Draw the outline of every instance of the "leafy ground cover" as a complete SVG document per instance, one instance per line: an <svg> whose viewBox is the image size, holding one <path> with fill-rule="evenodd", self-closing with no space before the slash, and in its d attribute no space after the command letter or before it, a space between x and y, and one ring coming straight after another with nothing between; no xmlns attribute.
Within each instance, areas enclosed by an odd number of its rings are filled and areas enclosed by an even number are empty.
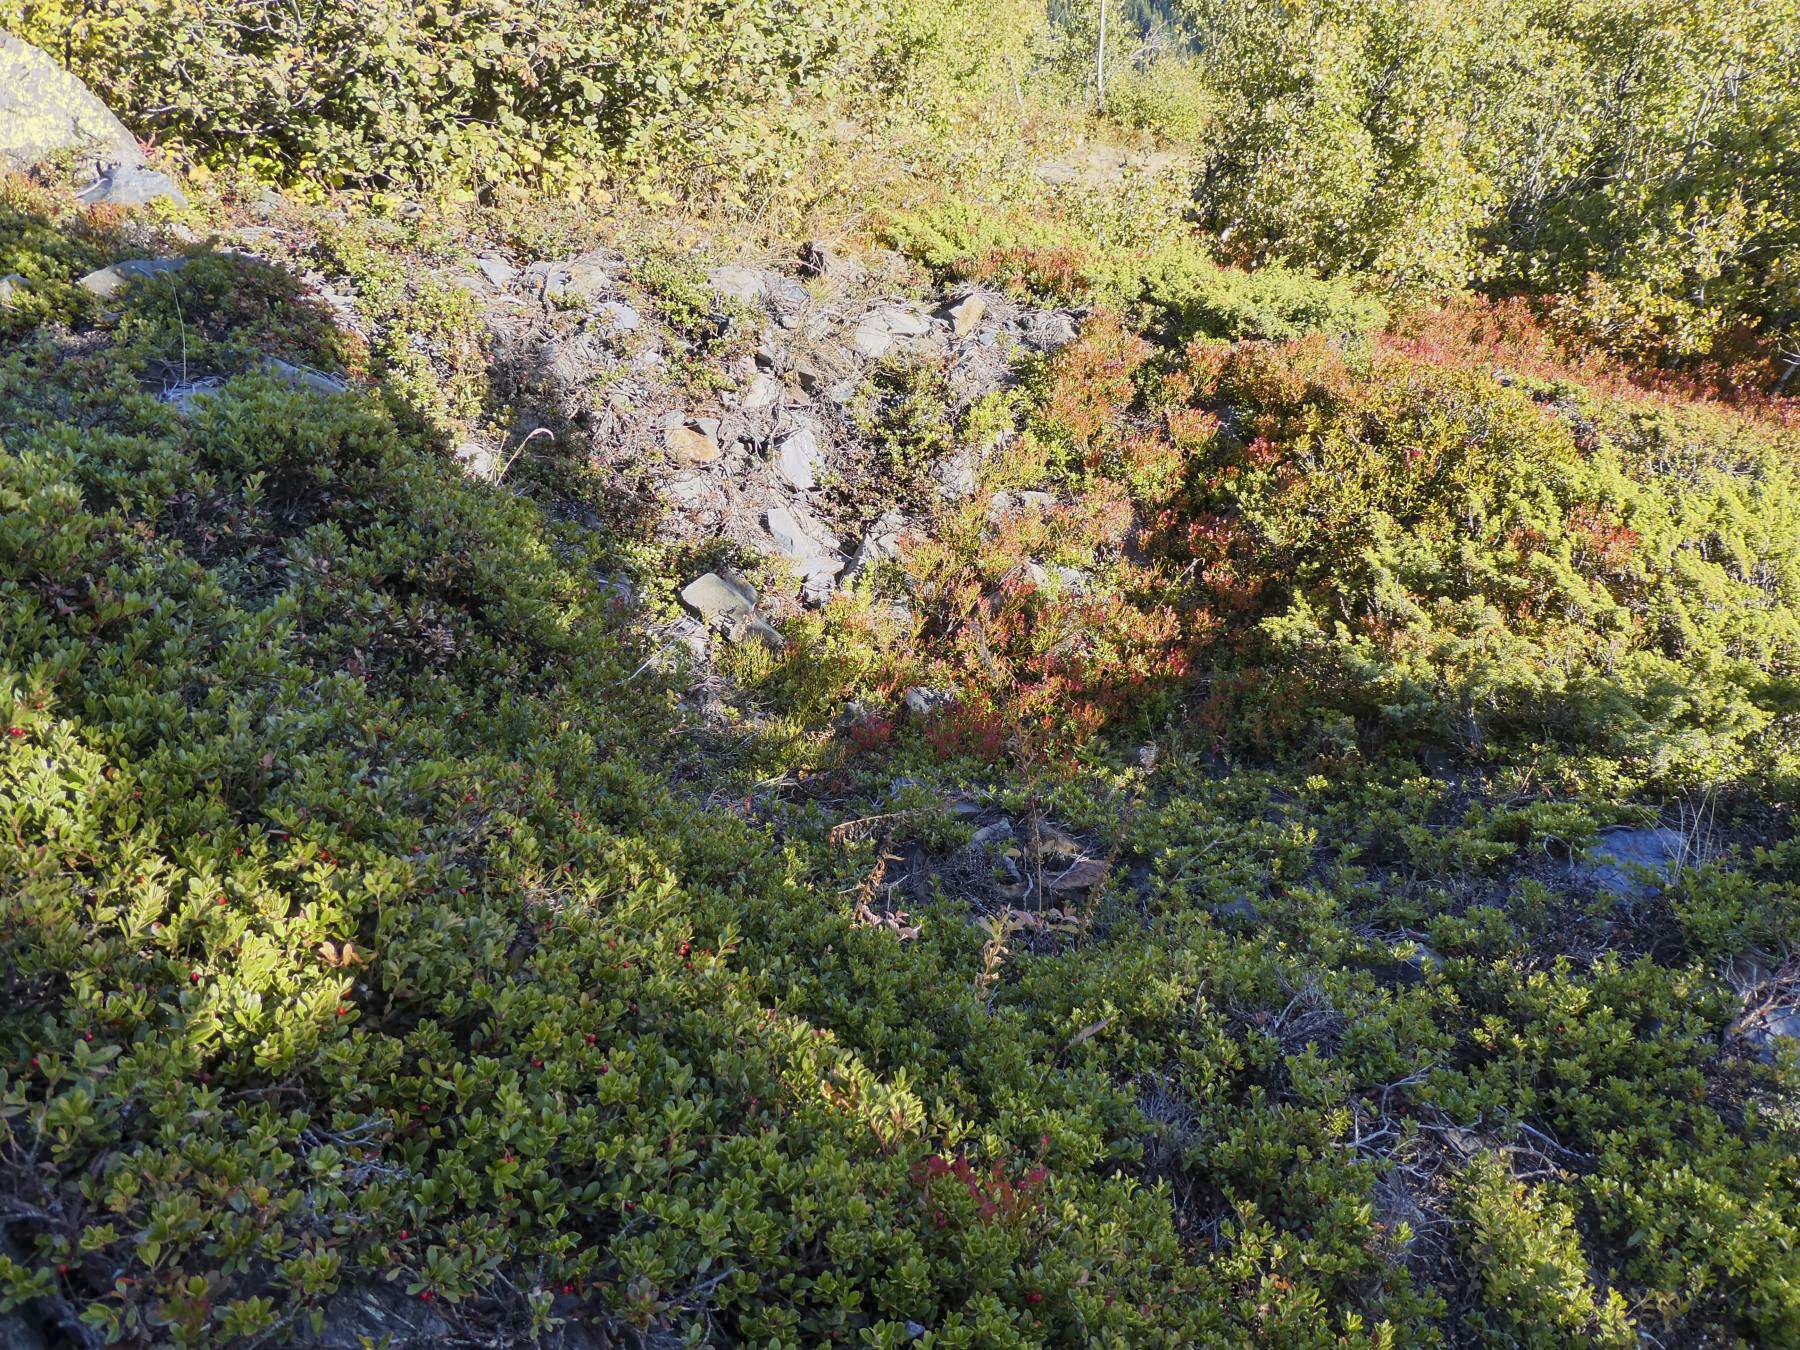
<svg viewBox="0 0 1800 1350"><path fill-rule="evenodd" d="M0 352L0 1219L0 1296L59 1337L135 1344L287 1344L330 1331L346 1291L388 1288L418 1340L511 1345L579 1330L599 1343L990 1346L1786 1344L1800 1337L1799 1070L1739 991L1779 1003L1794 990L1800 486L1781 419L1410 346L1351 282L1220 268L1193 248L1149 256L936 220L892 235L939 276L1056 292L1084 307L1080 337L959 417L928 363L881 366L855 406L879 465L907 484L956 447L984 446L978 485L821 613L790 623L786 654L735 657L742 722L723 731L690 715L609 580L641 541L557 509L580 466L552 464L503 488L464 477L448 438L490 398L465 302L325 220L313 252L389 321L366 341L346 331L289 271L134 227L9 180L0 214L0 270L30 279ZM1579 862L1603 829L1661 820L1685 840L1673 876L1609 892ZM100 302L76 279L150 243L190 262ZM645 262L645 300L697 324L681 277ZM267 358L358 377L348 395L292 387ZM203 376L219 381L184 408L161 395Z"/></svg>

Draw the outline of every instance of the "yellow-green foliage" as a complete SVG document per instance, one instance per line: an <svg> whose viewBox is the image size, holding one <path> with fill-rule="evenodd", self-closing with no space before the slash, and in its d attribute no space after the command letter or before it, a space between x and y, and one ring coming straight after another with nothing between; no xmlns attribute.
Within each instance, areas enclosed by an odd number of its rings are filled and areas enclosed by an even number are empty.
<svg viewBox="0 0 1800 1350"><path fill-rule="evenodd" d="M117 0L72 9L56 0L9 0L0 6L0 23L47 47L108 97L141 134L181 143L212 163L245 163L279 178L371 186L633 176L640 184L708 185L732 194L768 189L799 169L792 145L810 115L807 105L851 87L904 98L920 83L953 89L991 84L991 66L1042 22L1041 6L1017 5L1008 25L978 24L971 6L818 4L778 0L671 13L664 5L502 0L420 6L400 0L336 0L297 8L277 0L160 6Z"/></svg>

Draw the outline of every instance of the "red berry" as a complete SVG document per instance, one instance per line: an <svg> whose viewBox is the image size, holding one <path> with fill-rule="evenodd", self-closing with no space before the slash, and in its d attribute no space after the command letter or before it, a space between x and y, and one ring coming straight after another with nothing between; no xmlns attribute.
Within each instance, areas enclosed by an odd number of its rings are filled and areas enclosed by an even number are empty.
<svg viewBox="0 0 1800 1350"><path fill-rule="evenodd" d="M544 1062L541 1058L533 1060L534 1068L541 1070L544 1066Z"/></svg>
<svg viewBox="0 0 1800 1350"><path fill-rule="evenodd" d="M8 732L9 735L16 738L25 736L28 733L24 727L9 727Z"/></svg>
<svg viewBox="0 0 1800 1350"><path fill-rule="evenodd" d="M83 1040L90 1043L94 1039L92 1030L83 1032Z"/></svg>
<svg viewBox="0 0 1800 1350"><path fill-rule="evenodd" d="M57 1267L57 1272L59 1276L66 1276L70 1273L71 1267L65 1263L60 1263Z"/></svg>
<svg viewBox="0 0 1800 1350"><path fill-rule="evenodd" d="M341 1004L336 1007L336 1016L343 1017L347 1015L349 1010L347 1006Z"/></svg>
<svg viewBox="0 0 1800 1350"><path fill-rule="evenodd" d="M1042 1294L1036 1291L1032 1291L1027 1293L1026 1297L1028 1302L1035 1305L1042 1301Z"/></svg>
<svg viewBox="0 0 1800 1350"><path fill-rule="evenodd" d="M37 1056L33 1056L30 1061L30 1065L33 1069L37 1069L41 1067L39 1058Z"/></svg>
<svg viewBox="0 0 1800 1350"><path fill-rule="evenodd" d="M410 1238L410 1231L407 1229L403 1229L399 1231L398 1239L404 1241Z"/></svg>
<svg viewBox="0 0 1800 1350"><path fill-rule="evenodd" d="M599 1068L599 1074L604 1075L610 1072L610 1065L603 1063Z"/></svg>
<svg viewBox="0 0 1800 1350"><path fill-rule="evenodd" d="M565 1283L562 1287L562 1293L565 1295L571 1295L575 1292L575 1288L573 1284Z"/></svg>
<svg viewBox="0 0 1800 1350"><path fill-rule="evenodd" d="M198 984L201 977L199 972L195 971L190 971L189 978L191 984Z"/></svg>

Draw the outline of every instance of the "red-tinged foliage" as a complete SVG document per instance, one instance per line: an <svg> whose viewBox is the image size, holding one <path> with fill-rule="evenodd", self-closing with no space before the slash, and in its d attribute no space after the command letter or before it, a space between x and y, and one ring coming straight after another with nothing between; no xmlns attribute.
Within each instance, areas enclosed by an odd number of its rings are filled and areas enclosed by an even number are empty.
<svg viewBox="0 0 1800 1350"><path fill-rule="evenodd" d="M1578 295L1540 298L1514 297L1499 300L1464 298L1409 313L1377 341L1381 349L1437 366L1491 369L1544 380L1569 380L1603 396L1720 405L1752 418L1786 427L1800 426L1800 386L1787 393L1775 392L1786 365L1778 347L1747 331L1732 335L1713 359L1665 365L1628 360L1601 348L1583 330L1584 299Z"/></svg>
<svg viewBox="0 0 1800 1350"><path fill-rule="evenodd" d="M1091 290L1090 260L1082 250L1066 247L1040 247L1016 245L989 249L961 269L968 278L999 286L1015 293L1036 295L1066 304L1079 300Z"/></svg>

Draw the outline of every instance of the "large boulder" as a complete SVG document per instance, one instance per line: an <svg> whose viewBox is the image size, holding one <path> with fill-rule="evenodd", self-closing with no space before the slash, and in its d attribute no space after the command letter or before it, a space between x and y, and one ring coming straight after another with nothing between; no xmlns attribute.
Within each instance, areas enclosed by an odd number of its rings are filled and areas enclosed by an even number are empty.
<svg viewBox="0 0 1800 1350"><path fill-rule="evenodd" d="M145 160L134 136L81 81L60 67L47 53L6 33L0 32L0 163L19 170L66 152L73 152L98 167L141 166Z"/></svg>

